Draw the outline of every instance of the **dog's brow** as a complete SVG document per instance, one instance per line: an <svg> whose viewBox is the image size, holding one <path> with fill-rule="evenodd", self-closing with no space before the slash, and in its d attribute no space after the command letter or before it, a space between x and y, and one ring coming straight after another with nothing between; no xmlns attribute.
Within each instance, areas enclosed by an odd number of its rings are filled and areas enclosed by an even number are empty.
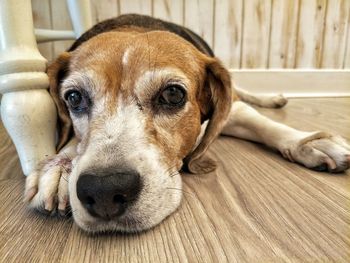
<svg viewBox="0 0 350 263"><path fill-rule="evenodd" d="M73 73L67 77L62 83L62 90L64 90L73 87L83 87L87 89L88 89L95 85L94 84L93 80L87 75L89 74L77 73Z"/></svg>
<svg viewBox="0 0 350 263"><path fill-rule="evenodd" d="M182 83L185 87L185 89L188 85L189 81L185 74L180 70L175 68L162 68L160 69L155 69L147 71L143 74L136 80L135 89L135 90L137 94L142 93L142 91L146 88L147 90L147 86L152 86L153 82L159 81L163 83L170 81L173 81Z"/></svg>

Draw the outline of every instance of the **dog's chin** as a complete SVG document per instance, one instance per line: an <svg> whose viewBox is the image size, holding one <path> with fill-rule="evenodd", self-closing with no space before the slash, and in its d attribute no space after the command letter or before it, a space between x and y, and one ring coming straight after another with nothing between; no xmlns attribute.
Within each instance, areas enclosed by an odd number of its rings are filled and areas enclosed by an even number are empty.
<svg viewBox="0 0 350 263"><path fill-rule="evenodd" d="M152 228L159 224L176 210L179 206L181 202L182 192L174 194L173 199L171 205L167 204L166 207L163 207L158 210L154 209L147 211L134 211L131 209L127 210L123 215L111 220L105 220L97 218L91 216L85 211L79 209L73 210L73 216L74 220L79 227L83 230L91 234L106 233L112 232L131 233L135 233L147 230Z"/></svg>
<svg viewBox="0 0 350 263"><path fill-rule="evenodd" d="M83 220L73 215L75 221L79 228L86 232L90 234L117 233L135 233L145 231L151 229L159 224L176 210L180 206L178 205L171 210L173 211L166 211L168 212L163 214L155 217L146 217L138 218L137 216L129 215L122 216L116 219L107 221L106 220L96 219L91 221L89 220Z"/></svg>

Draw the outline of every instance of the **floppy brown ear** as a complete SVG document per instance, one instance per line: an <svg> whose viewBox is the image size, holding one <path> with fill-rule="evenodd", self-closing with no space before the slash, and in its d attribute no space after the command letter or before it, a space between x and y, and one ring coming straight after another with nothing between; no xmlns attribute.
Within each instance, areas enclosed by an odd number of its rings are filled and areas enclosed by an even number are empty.
<svg viewBox="0 0 350 263"><path fill-rule="evenodd" d="M192 173L207 173L216 169L216 162L209 158L203 156L210 144L211 144L221 131L228 117L232 103L232 99L231 80L229 72L224 68L219 60L215 58L208 58L206 66L206 75L204 84L199 93L199 99L202 121L209 120L205 133L200 143L193 152L188 155L184 160L188 170Z"/></svg>
<svg viewBox="0 0 350 263"><path fill-rule="evenodd" d="M57 145L57 151L59 151L67 142L71 135L72 131L72 122L69 116L69 114L65 104L59 97L59 89L60 83L68 71L69 62L70 58L70 53L64 51L48 68L47 73L49 77L49 91L56 105L58 114L58 123L57 123L59 139Z"/></svg>

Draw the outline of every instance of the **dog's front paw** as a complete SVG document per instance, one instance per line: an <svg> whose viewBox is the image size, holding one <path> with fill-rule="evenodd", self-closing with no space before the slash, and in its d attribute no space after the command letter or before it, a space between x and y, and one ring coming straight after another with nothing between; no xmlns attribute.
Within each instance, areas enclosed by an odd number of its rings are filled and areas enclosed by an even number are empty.
<svg viewBox="0 0 350 263"><path fill-rule="evenodd" d="M72 168L72 160L67 156L63 156L59 154L40 163L37 168L26 178L24 201L28 203L30 207L38 210L47 214L54 214L58 211L61 215L65 215L68 205L69 200L68 193L68 177Z"/></svg>
<svg viewBox="0 0 350 263"><path fill-rule="evenodd" d="M350 168L350 145L346 141L346 140L339 136L330 135L322 132L319 132L299 141L292 146L282 152L285 158L295 161L302 164L307 167L319 171L327 171L335 173L344 171Z"/></svg>

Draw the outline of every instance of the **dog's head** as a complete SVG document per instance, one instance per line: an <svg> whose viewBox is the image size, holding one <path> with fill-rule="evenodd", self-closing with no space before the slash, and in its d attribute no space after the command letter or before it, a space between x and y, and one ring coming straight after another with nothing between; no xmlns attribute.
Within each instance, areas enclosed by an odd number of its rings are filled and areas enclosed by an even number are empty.
<svg viewBox="0 0 350 263"><path fill-rule="evenodd" d="M63 54L49 67L50 91L58 108L60 124L60 148L66 143L72 128L79 141L77 157L73 161L73 169L69 179L70 202L76 223L85 230L95 232L108 230L137 231L149 228L159 223L179 206L181 198L181 180L179 171L184 164L190 172L196 173L209 172L215 168L214 163L202 156L220 131L228 115L231 103L231 91L230 76L217 59L204 55L189 43L176 35L168 32L155 31L136 34L117 32L103 33L84 43L72 52ZM197 142L201 129L201 124L207 120L208 124L202 138Z"/></svg>

